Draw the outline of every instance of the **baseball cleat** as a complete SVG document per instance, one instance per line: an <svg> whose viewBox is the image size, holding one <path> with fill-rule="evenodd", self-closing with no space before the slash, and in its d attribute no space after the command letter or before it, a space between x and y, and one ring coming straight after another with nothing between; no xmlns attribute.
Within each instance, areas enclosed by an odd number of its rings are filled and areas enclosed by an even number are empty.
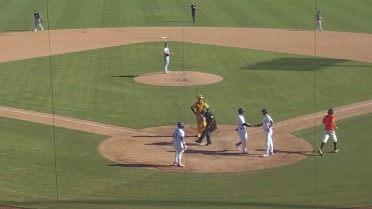
<svg viewBox="0 0 372 209"><path fill-rule="evenodd" d="M239 144L237 142L235 145L237 150L241 149L239 148Z"/></svg>
<svg viewBox="0 0 372 209"><path fill-rule="evenodd" d="M270 152L269 155L273 156L275 154L272 152Z"/></svg>
<svg viewBox="0 0 372 209"><path fill-rule="evenodd" d="M267 154L264 154L261 156L265 158L268 157L270 156Z"/></svg>
<svg viewBox="0 0 372 209"><path fill-rule="evenodd" d="M318 151L319 155L321 155L322 157L323 153L322 151L319 147Z"/></svg>
<svg viewBox="0 0 372 209"><path fill-rule="evenodd" d="M339 152L339 149L337 149L332 152L336 153Z"/></svg>
<svg viewBox="0 0 372 209"><path fill-rule="evenodd" d="M179 162L178 167L185 167L185 165L184 165L180 163Z"/></svg>

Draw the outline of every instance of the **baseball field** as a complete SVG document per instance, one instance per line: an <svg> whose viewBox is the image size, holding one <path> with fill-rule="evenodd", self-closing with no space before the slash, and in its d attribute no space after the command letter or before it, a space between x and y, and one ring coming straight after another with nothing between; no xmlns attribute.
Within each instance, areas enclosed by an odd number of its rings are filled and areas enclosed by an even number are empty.
<svg viewBox="0 0 372 209"><path fill-rule="evenodd" d="M164 208L246 208L259 209L372 208L372 178L370 129L372 116L372 24L372 4L366 0L130 0L1 0L0 4L0 44L2 51L0 60L0 209L17 208L65 209ZM234 145L238 140L235 126L238 107L246 109L245 118L251 123L260 123L262 119L261 108L267 108L275 122L273 128L275 155L267 158L260 157L266 148L262 128L248 128L248 155L243 155ZM214 145L206 147L194 143L196 131L195 117L190 108L201 93L217 119L218 127L212 137ZM325 145L323 157L317 151L323 137L322 119L329 108L335 108L339 153L333 153L332 140ZM172 143L172 133L178 121L185 122L186 142L189 146L183 157L184 168L173 166L174 150ZM170 58L169 74L163 74L163 48L165 41L173 53ZM42 15L44 31L34 32L34 9ZM323 13L323 32L315 32L315 14L319 10ZM190 6L193 2L197 5L196 22L192 22Z"/></svg>

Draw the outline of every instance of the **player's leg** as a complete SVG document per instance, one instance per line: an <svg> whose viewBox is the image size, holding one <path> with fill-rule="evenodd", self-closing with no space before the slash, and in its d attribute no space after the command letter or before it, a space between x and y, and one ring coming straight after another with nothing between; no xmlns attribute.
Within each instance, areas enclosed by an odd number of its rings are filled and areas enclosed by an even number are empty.
<svg viewBox="0 0 372 209"><path fill-rule="evenodd" d="M327 142L330 136L329 131L325 130L324 135L324 137L321 144L320 148L318 148L318 152L321 156L323 155L323 151L322 150L324 146Z"/></svg>
<svg viewBox="0 0 372 209"><path fill-rule="evenodd" d="M337 148L337 140L338 142L337 137L335 131L332 131L331 134L332 137L334 142L334 151L336 154L339 150Z"/></svg>
<svg viewBox="0 0 372 209"><path fill-rule="evenodd" d="M207 141L206 147L207 146L212 145L211 134L212 136L213 131L208 130L206 135Z"/></svg>
<svg viewBox="0 0 372 209"><path fill-rule="evenodd" d="M196 141L195 139L195 142L200 144L200 142L201 144L204 138L205 138L207 134L207 130L204 130L201 135Z"/></svg>
<svg viewBox="0 0 372 209"><path fill-rule="evenodd" d="M247 154L248 152L247 146L248 134L246 130L244 129L242 129L241 134L242 151L243 154Z"/></svg>
<svg viewBox="0 0 372 209"><path fill-rule="evenodd" d="M269 155L273 155L274 153L274 148L272 136L273 132L271 129L268 134L269 151Z"/></svg>
<svg viewBox="0 0 372 209"><path fill-rule="evenodd" d="M263 153L262 157L268 157L269 155L270 148L269 145L270 147L269 140L269 133L270 133L269 131L265 131L265 140L266 150L264 154Z"/></svg>
<svg viewBox="0 0 372 209"><path fill-rule="evenodd" d="M37 31L38 23L38 22L35 18L34 23L35 27L34 28L35 33Z"/></svg>
<svg viewBox="0 0 372 209"><path fill-rule="evenodd" d="M164 59L164 73L168 73L169 58L169 56L165 56Z"/></svg>
<svg viewBox="0 0 372 209"><path fill-rule="evenodd" d="M239 130L238 129L239 140L235 145L237 150L239 150L239 146L242 144L245 139L245 133L243 131ZM244 145L243 147L243 153L244 151Z"/></svg>
<svg viewBox="0 0 372 209"><path fill-rule="evenodd" d="M173 144L173 145L175 149L175 155L174 162L174 166L178 166L179 160L179 154L177 146L175 141Z"/></svg>

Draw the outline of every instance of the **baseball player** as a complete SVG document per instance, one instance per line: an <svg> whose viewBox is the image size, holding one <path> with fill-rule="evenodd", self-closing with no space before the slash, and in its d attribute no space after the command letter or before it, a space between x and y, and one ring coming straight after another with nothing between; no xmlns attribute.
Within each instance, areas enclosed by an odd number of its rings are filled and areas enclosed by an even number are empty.
<svg viewBox="0 0 372 209"><path fill-rule="evenodd" d="M263 121L261 124L253 125L256 126L263 126L263 127L265 134L266 152L261 156L264 157L264 158L274 154L274 148L272 136L273 133L272 126L274 122L270 115L268 114L268 110L266 109L262 109L261 112L263 115L264 116Z"/></svg>
<svg viewBox="0 0 372 209"><path fill-rule="evenodd" d="M323 17L322 19L321 13L319 10L316 15L316 31L323 31L322 27L322 23Z"/></svg>
<svg viewBox="0 0 372 209"><path fill-rule="evenodd" d="M330 136L332 136L334 143L334 151L332 152L336 153L340 151L337 148L337 137L335 131L335 130L339 128L336 125L335 121L334 110L331 108L330 108L327 113L329 114L323 118L322 122L324 125L324 129L325 129L323 141L322 140L321 146L318 150L318 152L322 157L323 153L322 150L324 145L326 144Z"/></svg>
<svg viewBox="0 0 372 209"><path fill-rule="evenodd" d="M191 4L191 11L193 22L197 21L196 20L196 12L197 8L196 4Z"/></svg>
<svg viewBox="0 0 372 209"><path fill-rule="evenodd" d="M166 44L165 42L163 51L164 63L164 73L169 73L168 68L170 60L170 57L171 53L167 43Z"/></svg>
<svg viewBox="0 0 372 209"><path fill-rule="evenodd" d="M207 124L205 129L201 135L195 142L199 144L202 143L203 140L206 136L207 140L206 146L212 145L211 134L212 136L213 131L217 129L217 123L213 114L208 110L204 109L201 113L201 114L205 119Z"/></svg>
<svg viewBox="0 0 372 209"><path fill-rule="evenodd" d="M173 146L174 146L176 151L175 154L174 166L183 167L185 167L186 166L181 163L182 157L183 152L187 149L187 146L185 140L185 134L184 130L185 126L183 122L178 122L177 127L173 132Z"/></svg>
<svg viewBox="0 0 372 209"><path fill-rule="evenodd" d="M243 108L239 108L238 111L238 115L236 125L237 123L237 126L235 130L238 132L240 140L239 142L235 144L238 150L239 148L239 147L242 143L242 153L244 154L248 154L247 148L247 144L248 134L245 128L246 127L252 127L252 125L246 122L244 116L245 111Z"/></svg>
<svg viewBox="0 0 372 209"><path fill-rule="evenodd" d="M198 95L197 98L197 102L194 103L191 107L192 112L196 115L197 127L197 137L199 138L204 130L205 130L207 124L204 117L201 114L201 113L204 109L208 110L209 109L209 105L203 100L203 96L202 95Z"/></svg>
<svg viewBox="0 0 372 209"><path fill-rule="evenodd" d="M35 33L40 25L41 30L43 31L44 29L41 23L43 23L43 20L40 13L36 10L34 10L34 20L35 26L34 31Z"/></svg>

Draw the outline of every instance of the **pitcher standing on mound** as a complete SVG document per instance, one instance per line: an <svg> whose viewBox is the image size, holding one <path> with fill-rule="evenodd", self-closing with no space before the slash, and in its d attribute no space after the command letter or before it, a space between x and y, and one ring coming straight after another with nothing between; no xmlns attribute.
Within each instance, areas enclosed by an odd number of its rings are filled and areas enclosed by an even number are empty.
<svg viewBox="0 0 372 209"><path fill-rule="evenodd" d="M163 51L164 63L164 73L169 73L168 68L170 60L170 55L171 53L167 43L166 44L165 42Z"/></svg>

